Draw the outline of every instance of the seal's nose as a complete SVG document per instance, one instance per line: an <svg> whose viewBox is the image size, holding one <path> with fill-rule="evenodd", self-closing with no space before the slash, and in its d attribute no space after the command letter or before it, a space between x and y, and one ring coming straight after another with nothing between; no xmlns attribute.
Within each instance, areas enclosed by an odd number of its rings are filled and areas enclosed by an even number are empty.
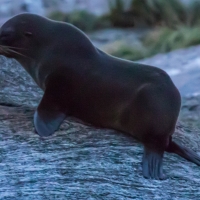
<svg viewBox="0 0 200 200"><path fill-rule="evenodd" d="M14 31L14 30L10 28L4 29L1 28L0 31L0 43L4 41L7 41L13 37Z"/></svg>
<svg viewBox="0 0 200 200"><path fill-rule="evenodd" d="M7 32L3 31L0 33L0 40L3 41L9 39L12 35L12 33L8 31L9 32L5 31Z"/></svg>
<svg viewBox="0 0 200 200"><path fill-rule="evenodd" d="M10 46L11 46L14 36L14 32L13 29L9 28L2 28L1 26L0 33L0 55L4 55L8 56L8 51L7 47Z"/></svg>

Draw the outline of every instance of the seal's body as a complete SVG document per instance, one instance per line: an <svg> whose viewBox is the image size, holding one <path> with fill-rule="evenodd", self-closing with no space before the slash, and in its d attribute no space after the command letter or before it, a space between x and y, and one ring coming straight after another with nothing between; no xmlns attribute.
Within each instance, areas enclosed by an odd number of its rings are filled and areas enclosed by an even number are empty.
<svg viewBox="0 0 200 200"><path fill-rule="evenodd" d="M148 178L163 179L162 166L162 159L164 151L177 153L188 160L200 165L200 157L192 151L173 142L171 138L174 131L181 104L180 94L168 75L162 70L155 67L139 64L113 57L97 49L93 45L84 33L72 25L65 23L53 21L37 15L31 14L20 14L7 21L0 29L0 54L16 59L27 71L33 78L40 88L44 89L44 95L34 115L34 123L37 133L42 136L48 136L53 134L67 116L74 116L94 125L101 127L114 129L131 134L144 144L143 167L143 175Z"/></svg>

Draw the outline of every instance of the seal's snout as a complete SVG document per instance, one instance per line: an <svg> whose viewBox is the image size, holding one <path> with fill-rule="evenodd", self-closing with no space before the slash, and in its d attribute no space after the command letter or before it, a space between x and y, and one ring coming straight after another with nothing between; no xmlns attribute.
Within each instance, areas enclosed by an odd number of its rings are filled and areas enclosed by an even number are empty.
<svg viewBox="0 0 200 200"><path fill-rule="evenodd" d="M6 28L5 27L1 27L0 30L0 54L3 55L7 56L11 54L8 53L9 48L14 45L12 45L12 44L14 40L15 35L14 33L14 29L10 27Z"/></svg>
<svg viewBox="0 0 200 200"><path fill-rule="evenodd" d="M0 44L2 44L6 41L7 41L13 38L14 34L14 30L10 28L4 29L1 28L0 31Z"/></svg>
<svg viewBox="0 0 200 200"><path fill-rule="evenodd" d="M4 54L2 53L4 52L2 47L1 46L0 44L0 54Z"/></svg>

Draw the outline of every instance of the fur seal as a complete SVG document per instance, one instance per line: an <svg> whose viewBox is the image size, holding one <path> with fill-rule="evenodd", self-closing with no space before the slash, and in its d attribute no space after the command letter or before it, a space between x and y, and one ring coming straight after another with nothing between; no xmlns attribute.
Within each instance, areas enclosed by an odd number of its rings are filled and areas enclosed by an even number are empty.
<svg viewBox="0 0 200 200"><path fill-rule="evenodd" d="M175 153L200 166L200 156L191 150L176 143L172 139L181 104L181 98L179 92L168 75L161 69L151 66L139 64L111 56L96 48L82 31L70 24L51 20L34 14L28 14L26 13L15 16L7 21L0 29L0 54L10 58L16 59L32 77L38 85L44 91L44 95L34 115L34 125L37 132L40 136L50 136L58 129L60 125L67 116L74 116L84 121L99 127L110 128L131 134L144 145L144 150L142 166L143 174L144 178L163 179L164 177L162 167L162 163L164 151Z"/></svg>

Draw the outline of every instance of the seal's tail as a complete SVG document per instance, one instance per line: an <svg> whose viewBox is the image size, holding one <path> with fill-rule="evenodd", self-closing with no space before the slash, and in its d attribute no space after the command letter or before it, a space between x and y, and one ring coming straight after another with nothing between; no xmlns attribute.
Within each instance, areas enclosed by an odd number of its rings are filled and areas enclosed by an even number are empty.
<svg viewBox="0 0 200 200"><path fill-rule="evenodd" d="M183 146L171 140L168 147L167 147L166 151L168 152L177 154L182 157L189 161L194 163L199 166L200 166L200 156L198 154L191 150L186 147Z"/></svg>

